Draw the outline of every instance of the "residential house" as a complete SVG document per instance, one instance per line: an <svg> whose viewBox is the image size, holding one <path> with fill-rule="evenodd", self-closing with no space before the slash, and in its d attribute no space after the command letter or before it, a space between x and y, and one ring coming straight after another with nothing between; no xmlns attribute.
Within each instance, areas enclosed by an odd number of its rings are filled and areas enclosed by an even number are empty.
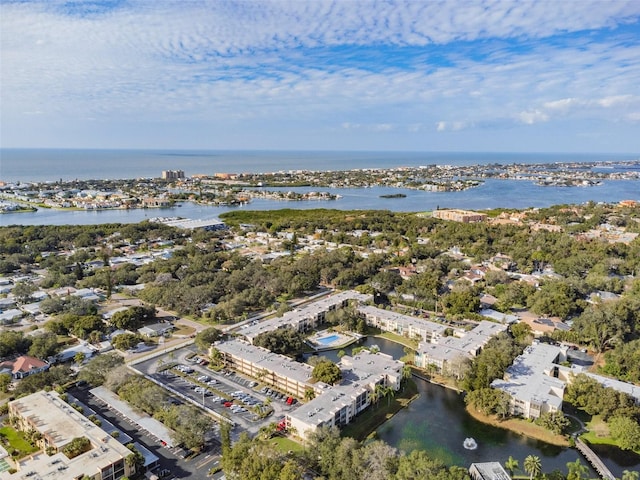
<svg viewBox="0 0 640 480"><path fill-rule="evenodd" d="M147 325L138 329L138 331L141 335L149 338L168 335L174 329L173 325L169 323L158 323L154 324Z"/></svg>
<svg viewBox="0 0 640 480"><path fill-rule="evenodd" d="M33 374L43 372L49 369L49 364L37 358L28 355L24 355L12 360L8 360L0 363L0 372L6 373L10 373L14 379L21 379Z"/></svg>

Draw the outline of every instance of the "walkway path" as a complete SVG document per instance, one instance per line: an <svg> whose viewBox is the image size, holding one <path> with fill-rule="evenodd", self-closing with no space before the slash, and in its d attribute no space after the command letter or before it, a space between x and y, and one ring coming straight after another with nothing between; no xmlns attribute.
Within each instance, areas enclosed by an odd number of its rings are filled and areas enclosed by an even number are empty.
<svg viewBox="0 0 640 480"><path fill-rule="evenodd" d="M575 441L576 447L585 457L592 465L596 471L603 479L608 480L616 480L615 476L612 474L602 461L589 446L584 443L580 438L576 437Z"/></svg>

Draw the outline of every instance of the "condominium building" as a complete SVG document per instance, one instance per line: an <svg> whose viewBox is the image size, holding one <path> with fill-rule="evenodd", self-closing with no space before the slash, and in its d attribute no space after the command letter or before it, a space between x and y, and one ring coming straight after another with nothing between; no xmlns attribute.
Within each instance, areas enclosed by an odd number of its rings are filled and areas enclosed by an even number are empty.
<svg viewBox="0 0 640 480"><path fill-rule="evenodd" d="M446 209L444 210L437 210L433 211L432 216L439 219L459 222L464 223L473 223L484 222L488 215L471 211L455 209Z"/></svg>
<svg viewBox="0 0 640 480"><path fill-rule="evenodd" d="M332 427L341 427L352 422L355 417L371 405L373 396L378 385L384 387L387 394L400 389L404 364L388 355L380 353L374 353L364 350L353 356L344 356L338 365L342 371L343 379L339 385L332 386L320 383L316 385L316 392L319 386L320 393L312 400L287 414L286 419L287 427L295 429L300 438L306 438L310 433L323 426Z"/></svg>
<svg viewBox="0 0 640 480"><path fill-rule="evenodd" d="M507 325L486 321L482 321L470 331L466 332L460 329L452 330L452 336L444 336L448 326L428 320L370 306L364 305L358 307L358 311L363 315L368 325L412 339L419 340L419 344L415 357L415 365L422 368L434 367L444 373L454 374L462 359L475 357L492 337L507 329Z"/></svg>
<svg viewBox="0 0 640 480"><path fill-rule="evenodd" d="M363 303L371 300L373 296L369 294L362 294L354 290L350 290L337 293L320 299L301 308L286 312L282 317L278 317L262 322L251 325L239 332L242 335L249 341L253 342L254 338L262 333L271 331L281 328L289 327L301 332L306 332L318 327L325 322L326 314L331 311L345 306L351 301Z"/></svg>
<svg viewBox="0 0 640 480"><path fill-rule="evenodd" d="M570 383L576 375L584 374L596 381L606 388L611 388L617 391L629 395L637 405L640 405L640 386L601 375L589 372L587 367L579 365L571 365L570 367L562 366L558 366L558 377Z"/></svg>
<svg viewBox="0 0 640 480"><path fill-rule="evenodd" d="M40 480L49 478L75 480L84 479L85 475L92 480L115 480L134 474L136 470L124 461L132 452L110 435L62 400L55 391L48 392L40 391L9 403L9 415L14 418L19 429L25 431L37 431L40 435L38 442L43 451L26 458L18 464L18 471L12 475L7 472L0 473L0 479L4 480L29 478L31 480ZM70 459L65 453L65 448L75 439L88 439L89 450Z"/></svg>
<svg viewBox="0 0 640 480"><path fill-rule="evenodd" d="M491 387L502 390L510 395L510 414L535 419L548 412L561 411L564 392L566 382L558 378L559 364L567 359L567 348L548 344L535 342L527 347L522 355L518 356L506 371L503 379L493 380Z"/></svg>
<svg viewBox="0 0 640 480"><path fill-rule="evenodd" d="M507 325L486 321L482 321L468 332L454 331L454 336L442 337L435 342L420 342L416 351L415 364L421 368L435 368L442 373L456 375L463 360L477 356L492 337L508 329Z"/></svg>
<svg viewBox="0 0 640 480"><path fill-rule="evenodd" d="M167 180L172 180L183 179L185 178L184 171L180 170L163 170L162 173L161 178Z"/></svg>
<svg viewBox="0 0 640 480"><path fill-rule="evenodd" d="M429 343L438 343L443 336L447 327L442 324L433 322L428 320L370 306L363 305L358 308L359 313L363 315L367 324L385 331L396 333L405 337Z"/></svg>
<svg viewBox="0 0 640 480"><path fill-rule="evenodd" d="M226 366L251 377L255 378L268 385L281 391L299 398L304 398L306 390L310 388L314 389L319 388L312 384L311 376L313 369L310 365L294 361L289 357L271 352L264 348L255 346L240 340L232 340L218 343L212 347L219 351Z"/></svg>

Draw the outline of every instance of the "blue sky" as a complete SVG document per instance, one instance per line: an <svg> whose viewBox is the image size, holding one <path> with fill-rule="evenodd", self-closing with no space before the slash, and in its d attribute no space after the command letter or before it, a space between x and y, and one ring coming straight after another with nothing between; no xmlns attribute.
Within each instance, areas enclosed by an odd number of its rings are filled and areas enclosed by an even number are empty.
<svg viewBox="0 0 640 480"><path fill-rule="evenodd" d="M304 0L238 1L212 0L0 1L0 146L10 147L325 150L369 150L640 153L640 1L612 0L426 1Z"/></svg>

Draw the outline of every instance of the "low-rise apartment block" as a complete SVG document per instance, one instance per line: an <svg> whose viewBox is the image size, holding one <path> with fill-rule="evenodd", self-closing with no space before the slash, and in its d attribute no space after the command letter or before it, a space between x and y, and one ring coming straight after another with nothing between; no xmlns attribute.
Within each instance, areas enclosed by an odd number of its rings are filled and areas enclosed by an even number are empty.
<svg viewBox="0 0 640 480"><path fill-rule="evenodd" d="M283 316L251 325L239 332L251 343L255 337L262 333L275 330L279 328L284 328L289 327L301 332L306 332L318 327L325 322L326 313L345 306L351 301L356 301L362 303L369 301L373 298L372 295L362 294L354 290L350 290L337 293L320 299L301 308L287 312Z"/></svg>
<svg viewBox="0 0 640 480"><path fill-rule="evenodd" d="M36 430L41 436L39 443L43 451L29 457L18 464L18 471L12 475L7 472L0 473L0 479L4 480L29 478L34 480L47 478L76 480L82 479L86 476L92 480L117 480L125 476L131 476L135 471L125 460L132 452L110 435L63 401L57 393L40 391L9 403L9 415L15 419L19 429L25 431ZM88 440L88 450L70 459L64 452L66 448L73 440L80 438Z"/></svg>
<svg viewBox="0 0 640 480"><path fill-rule="evenodd" d="M447 209L445 210L437 210L433 211L432 216L439 219L459 222L464 223L473 223L484 222L488 215L471 211L455 209Z"/></svg>
<svg viewBox="0 0 640 480"><path fill-rule="evenodd" d="M508 329L507 325L486 321L482 321L471 330L463 333L455 332L455 336L444 337L433 343L421 342L416 352L415 361L416 365L422 368L434 367L442 373L455 375L463 360L477 356L492 337Z"/></svg>
<svg viewBox="0 0 640 480"><path fill-rule="evenodd" d="M300 437L306 438L308 434L323 426L332 427L341 427L352 422L355 417L372 404L372 395L378 385L394 391L400 390L404 364L388 355L380 353L372 353L365 350L354 356L344 356L338 365L342 371L343 379L339 385L332 386L318 383L320 393L312 400L287 414L286 420L288 428L294 428Z"/></svg>
<svg viewBox="0 0 640 480"><path fill-rule="evenodd" d="M392 332L412 339L416 339L420 341L415 358L415 363L417 367L426 368L432 366L445 373L455 373L454 371L463 359L476 356L492 337L507 329L507 325L486 321L482 321L469 332L458 330L453 331L453 336L444 336L448 326L421 318L405 315L395 312L365 305L359 307L358 311L363 315L368 325L379 328L384 331Z"/></svg>
<svg viewBox="0 0 640 480"><path fill-rule="evenodd" d="M226 366L241 373L255 378L268 385L281 391L300 398L304 398L305 390L309 388L317 389L312 383L311 376L313 369L310 365L294 361L289 357L271 352L264 348L255 346L239 340L232 340L218 343L213 347L219 351Z"/></svg>
<svg viewBox="0 0 640 480"><path fill-rule="evenodd" d="M507 393L511 397L510 414L537 420L543 413L561 411L564 392L566 382L558 378L559 364L567 359L567 348L543 343L534 342L531 346L527 347L522 355L518 356L507 370L503 379L493 381L491 386Z"/></svg>
<svg viewBox="0 0 640 480"><path fill-rule="evenodd" d="M378 308L371 306L363 305L358 308L359 313L363 315L367 324L385 331L396 333L405 337L418 340L429 343L438 343L443 336L447 326L424 319L410 316L391 311Z"/></svg>

